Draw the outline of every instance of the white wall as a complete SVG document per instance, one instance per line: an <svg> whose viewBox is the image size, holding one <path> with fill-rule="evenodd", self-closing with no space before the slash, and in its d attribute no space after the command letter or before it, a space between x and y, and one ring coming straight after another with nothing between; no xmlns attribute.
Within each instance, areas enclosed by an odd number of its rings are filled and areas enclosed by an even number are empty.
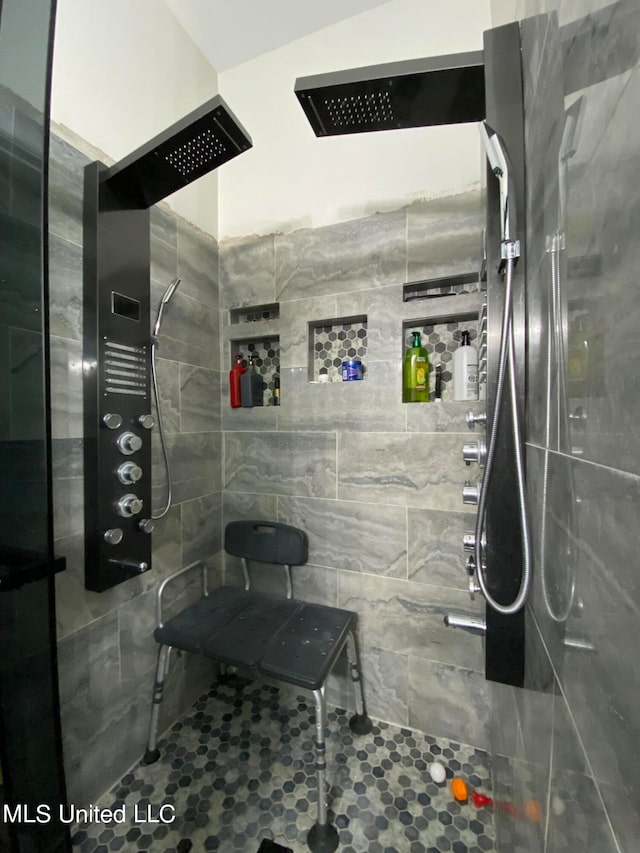
<svg viewBox="0 0 640 853"><path fill-rule="evenodd" d="M489 0L392 0L386 4L316 32L219 75L220 91L253 138L254 148L226 165L219 173L219 238L283 231L326 224L396 207L416 199L466 191L480 182L481 160L478 132L474 124L316 139L293 92L296 77L379 63L482 49L482 32L491 26Z"/></svg>
<svg viewBox="0 0 640 853"><path fill-rule="evenodd" d="M202 55L162 0L58 0L55 40L52 98L52 120L66 127L116 161L127 155L217 93L217 74ZM167 201L177 212L209 233L217 234L217 175L214 171L171 196Z"/></svg>

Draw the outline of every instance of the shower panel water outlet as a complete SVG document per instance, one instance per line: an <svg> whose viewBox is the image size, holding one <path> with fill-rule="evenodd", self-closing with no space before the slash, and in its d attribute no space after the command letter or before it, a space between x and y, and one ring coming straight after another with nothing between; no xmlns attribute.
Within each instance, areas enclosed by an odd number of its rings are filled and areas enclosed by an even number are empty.
<svg viewBox="0 0 640 853"><path fill-rule="evenodd" d="M99 593L151 569L152 516L151 441L153 429L151 352L158 330L151 331L150 284L150 206L251 147L251 140L218 95L111 168L97 161L85 169L84 226L84 336L83 379L84 383L85 587ZM165 295L164 305L175 292L176 281Z"/></svg>

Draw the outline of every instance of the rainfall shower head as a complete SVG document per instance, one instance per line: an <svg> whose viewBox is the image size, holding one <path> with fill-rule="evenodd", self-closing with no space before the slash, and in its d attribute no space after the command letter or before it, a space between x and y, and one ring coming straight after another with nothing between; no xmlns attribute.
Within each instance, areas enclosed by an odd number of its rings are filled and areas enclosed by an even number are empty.
<svg viewBox="0 0 640 853"><path fill-rule="evenodd" d="M103 181L120 196L131 199L132 206L149 207L162 199L252 147L252 141L221 97L217 95L114 166L104 174Z"/></svg>
<svg viewBox="0 0 640 853"><path fill-rule="evenodd" d="M483 51L384 64L301 78L296 81L294 90L317 136L352 134L364 132L481 121L485 115L485 99Z"/></svg>

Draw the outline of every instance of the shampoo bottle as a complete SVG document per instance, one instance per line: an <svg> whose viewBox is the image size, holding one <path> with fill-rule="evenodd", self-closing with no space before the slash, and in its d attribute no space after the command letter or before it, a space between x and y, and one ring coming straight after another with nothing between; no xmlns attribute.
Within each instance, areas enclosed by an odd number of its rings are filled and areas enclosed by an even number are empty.
<svg viewBox="0 0 640 853"><path fill-rule="evenodd" d="M403 370L403 402L429 402L429 363L426 349L421 344L420 331L412 331L413 339L412 345L407 351L404 357Z"/></svg>
<svg viewBox="0 0 640 853"><path fill-rule="evenodd" d="M242 407L254 407L263 405L263 393L264 383L262 377L257 373L254 362L254 358L251 354L249 358L247 370L241 377L241 401Z"/></svg>
<svg viewBox="0 0 640 853"><path fill-rule="evenodd" d="M229 386L230 404L232 408L236 408L241 407L241 376L245 373L245 369L242 363L242 354L238 353L235 357L236 363L229 372Z"/></svg>
<svg viewBox="0 0 640 853"><path fill-rule="evenodd" d="M469 331L461 331L462 339L460 347L455 351L453 359L453 394L454 400L478 400L478 357L476 348L470 345Z"/></svg>

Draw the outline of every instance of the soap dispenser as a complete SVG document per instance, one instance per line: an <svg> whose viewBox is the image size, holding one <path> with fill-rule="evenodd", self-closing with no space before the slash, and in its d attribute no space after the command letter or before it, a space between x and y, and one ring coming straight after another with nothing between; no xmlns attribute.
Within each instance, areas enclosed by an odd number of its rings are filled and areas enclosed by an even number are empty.
<svg viewBox="0 0 640 853"><path fill-rule="evenodd" d="M478 400L478 356L476 348L471 345L469 332L465 330L461 332L461 346L454 352L453 363L453 395L455 401Z"/></svg>

